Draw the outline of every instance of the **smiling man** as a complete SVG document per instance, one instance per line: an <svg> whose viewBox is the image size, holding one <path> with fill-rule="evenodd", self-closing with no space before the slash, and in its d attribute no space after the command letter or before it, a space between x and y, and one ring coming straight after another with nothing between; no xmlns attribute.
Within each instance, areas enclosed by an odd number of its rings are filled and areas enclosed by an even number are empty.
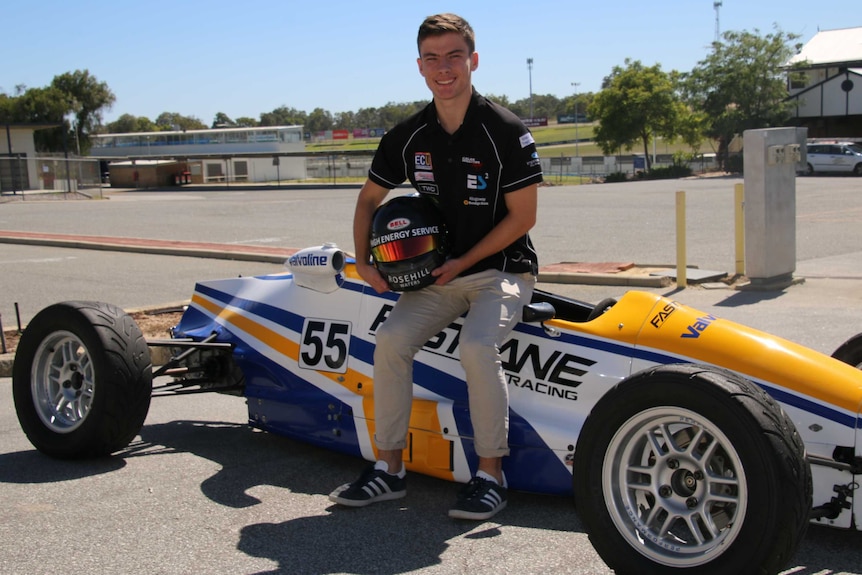
<svg viewBox="0 0 862 575"><path fill-rule="evenodd" d="M418 67L434 99L425 109L395 127L383 137L357 202L353 221L357 272L377 293L389 290L393 285L373 262L369 240L374 214L392 189L407 180L439 209L448 232L448 258L432 271L433 284L402 294L386 322L377 330L374 360L374 396L378 461L353 483L341 486L330 495L332 502L360 508L373 502L401 498L407 493L403 460L411 408L413 357L429 339L466 312L458 352L466 374L476 462L470 462L476 475L461 491L449 514L453 518L481 520L489 518L505 507L507 486L502 461L508 453L508 394L498 348L520 318L522 306L530 301L539 264L528 233L536 221L538 185L543 175L531 133L513 113L475 92L471 78L479 63L473 29L462 17L450 13L426 17L418 30Z"/></svg>

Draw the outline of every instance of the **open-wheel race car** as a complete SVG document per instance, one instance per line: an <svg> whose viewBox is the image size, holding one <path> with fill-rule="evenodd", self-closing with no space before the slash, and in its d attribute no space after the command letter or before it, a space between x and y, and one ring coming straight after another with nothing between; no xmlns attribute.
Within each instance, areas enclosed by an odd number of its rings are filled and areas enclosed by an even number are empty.
<svg viewBox="0 0 862 575"><path fill-rule="evenodd" d="M511 489L575 497L576 510L601 558L619 573L775 573L791 559L810 522L857 530L862 518L862 498L855 497L862 471L862 335L850 339L830 357L774 336L696 310L659 295L635 291L595 305L537 290L522 319L500 350L510 392L510 456L503 461ZM214 391L245 396L250 426L367 459L375 460L372 362L376 330L386 319L399 294L375 292L357 276L351 258L328 244L291 255L286 273L200 282L171 339L146 341L130 316L112 305L86 302L58 303L39 312L22 335L13 367L14 400L21 427L36 448L52 457L73 458L102 456L124 449L140 431L153 396ZM470 479L475 461L465 382L459 360L459 319L428 342L415 358L413 408L406 457L408 470L460 483ZM169 358L153 368L152 349Z"/></svg>

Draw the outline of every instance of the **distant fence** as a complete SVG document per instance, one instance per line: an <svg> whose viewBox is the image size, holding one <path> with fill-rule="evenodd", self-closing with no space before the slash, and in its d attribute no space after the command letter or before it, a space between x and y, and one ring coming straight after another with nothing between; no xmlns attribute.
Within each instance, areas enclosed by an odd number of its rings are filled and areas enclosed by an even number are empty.
<svg viewBox="0 0 862 575"><path fill-rule="evenodd" d="M61 156L39 156L35 157L0 155L0 190L5 195L27 190L73 192L100 189L110 184L99 160L90 158L65 158ZM354 154L311 155L297 158L300 162L299 169L292 172L301 174L299 178L294 175L285 176L284 169L279 180L262 176L256 171L229 170L217 181L226 185L237 183L252 183L277 186L285 182L360 182L366 177L372 163L373 152ZM644 155L592 156L554 156L540 149L540 159L546 182L568 183L573 178L604 179L608 174L620 172L633 175L646 169ZM705 154L688 164L694 174L717 170L714 154ZM673 165L673 156L668 154L657 154L652 166L657 168ZM144 184L143 180L134 187L165 186L161 184ZM231 157L234 166L241 164L242 157ZM120 187L133 185L118 181ZM213 179L197 183L213 183Z"/></svg>
<svg viewBox="0 0 862 575"><path fill-rule="evenodd" d="M36 190L45 191L72 192L90 189L99 189L104 185L99 160L87 158L67 158L60 156L41 156L11 155L0 155L0 191L5 194Z"/></svg>

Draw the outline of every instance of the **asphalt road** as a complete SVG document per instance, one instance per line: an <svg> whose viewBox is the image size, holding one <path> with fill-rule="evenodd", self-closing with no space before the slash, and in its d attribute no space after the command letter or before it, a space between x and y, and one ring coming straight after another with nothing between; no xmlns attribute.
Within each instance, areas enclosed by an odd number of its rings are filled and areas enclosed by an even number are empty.
<svg viewBox="0 0 862 575"><path fill-rule="evenodd" d="M357 476L364 462L247 428L244 399L213 395L155 399L139 438L125 451L105 460L75 463L50 460L33 450L18 426L12 405L10 379L0 380L0 574L107 573L142 574L249 573L610 573L591 547L570 500L513 492L509 507L491 521L475 524L454 522L445 516L457 486L411 474L407 499L354 511L331 506L325 495L334 487ZM351 249L349 225L356 190L114 193L106 202L23 202L0 205L0 229L232 242L300 247L332 241ZM805 282L776 292L743 292L726 289L658 289L684 302L829 352L862 327L862 199L858 178L800 178L798 182L798 274ZM673 195L678 188L689 192L689 263L708 269L733 271L732 180L690 181L543 189L535 241L545 263L560 261L632 261L640 264L673 262ZM0 304L6 326L14 313L11 302L22 302L25 320L42 307L60 299L96 298L130 308L188 299L196 279L273 271L279 265L0 244ZM862 574L862 533L811 527L787 574ZM626 289L612 286L541 286L594 302Z"/></svg>

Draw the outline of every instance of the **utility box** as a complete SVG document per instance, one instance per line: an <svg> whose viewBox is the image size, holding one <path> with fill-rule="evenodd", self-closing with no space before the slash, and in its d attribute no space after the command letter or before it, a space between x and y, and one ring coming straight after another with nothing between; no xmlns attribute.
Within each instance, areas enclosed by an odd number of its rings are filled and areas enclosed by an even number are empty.
<svg viewBox="0 0 862 575"><path fill-rule="evenodd" d="M796 263L796 175L798 166L804 161L807 128L790 128L752 129L743 133L744 157L744 195L745 273L751 282L752 287L780 287L792 284Z"/></svg>

